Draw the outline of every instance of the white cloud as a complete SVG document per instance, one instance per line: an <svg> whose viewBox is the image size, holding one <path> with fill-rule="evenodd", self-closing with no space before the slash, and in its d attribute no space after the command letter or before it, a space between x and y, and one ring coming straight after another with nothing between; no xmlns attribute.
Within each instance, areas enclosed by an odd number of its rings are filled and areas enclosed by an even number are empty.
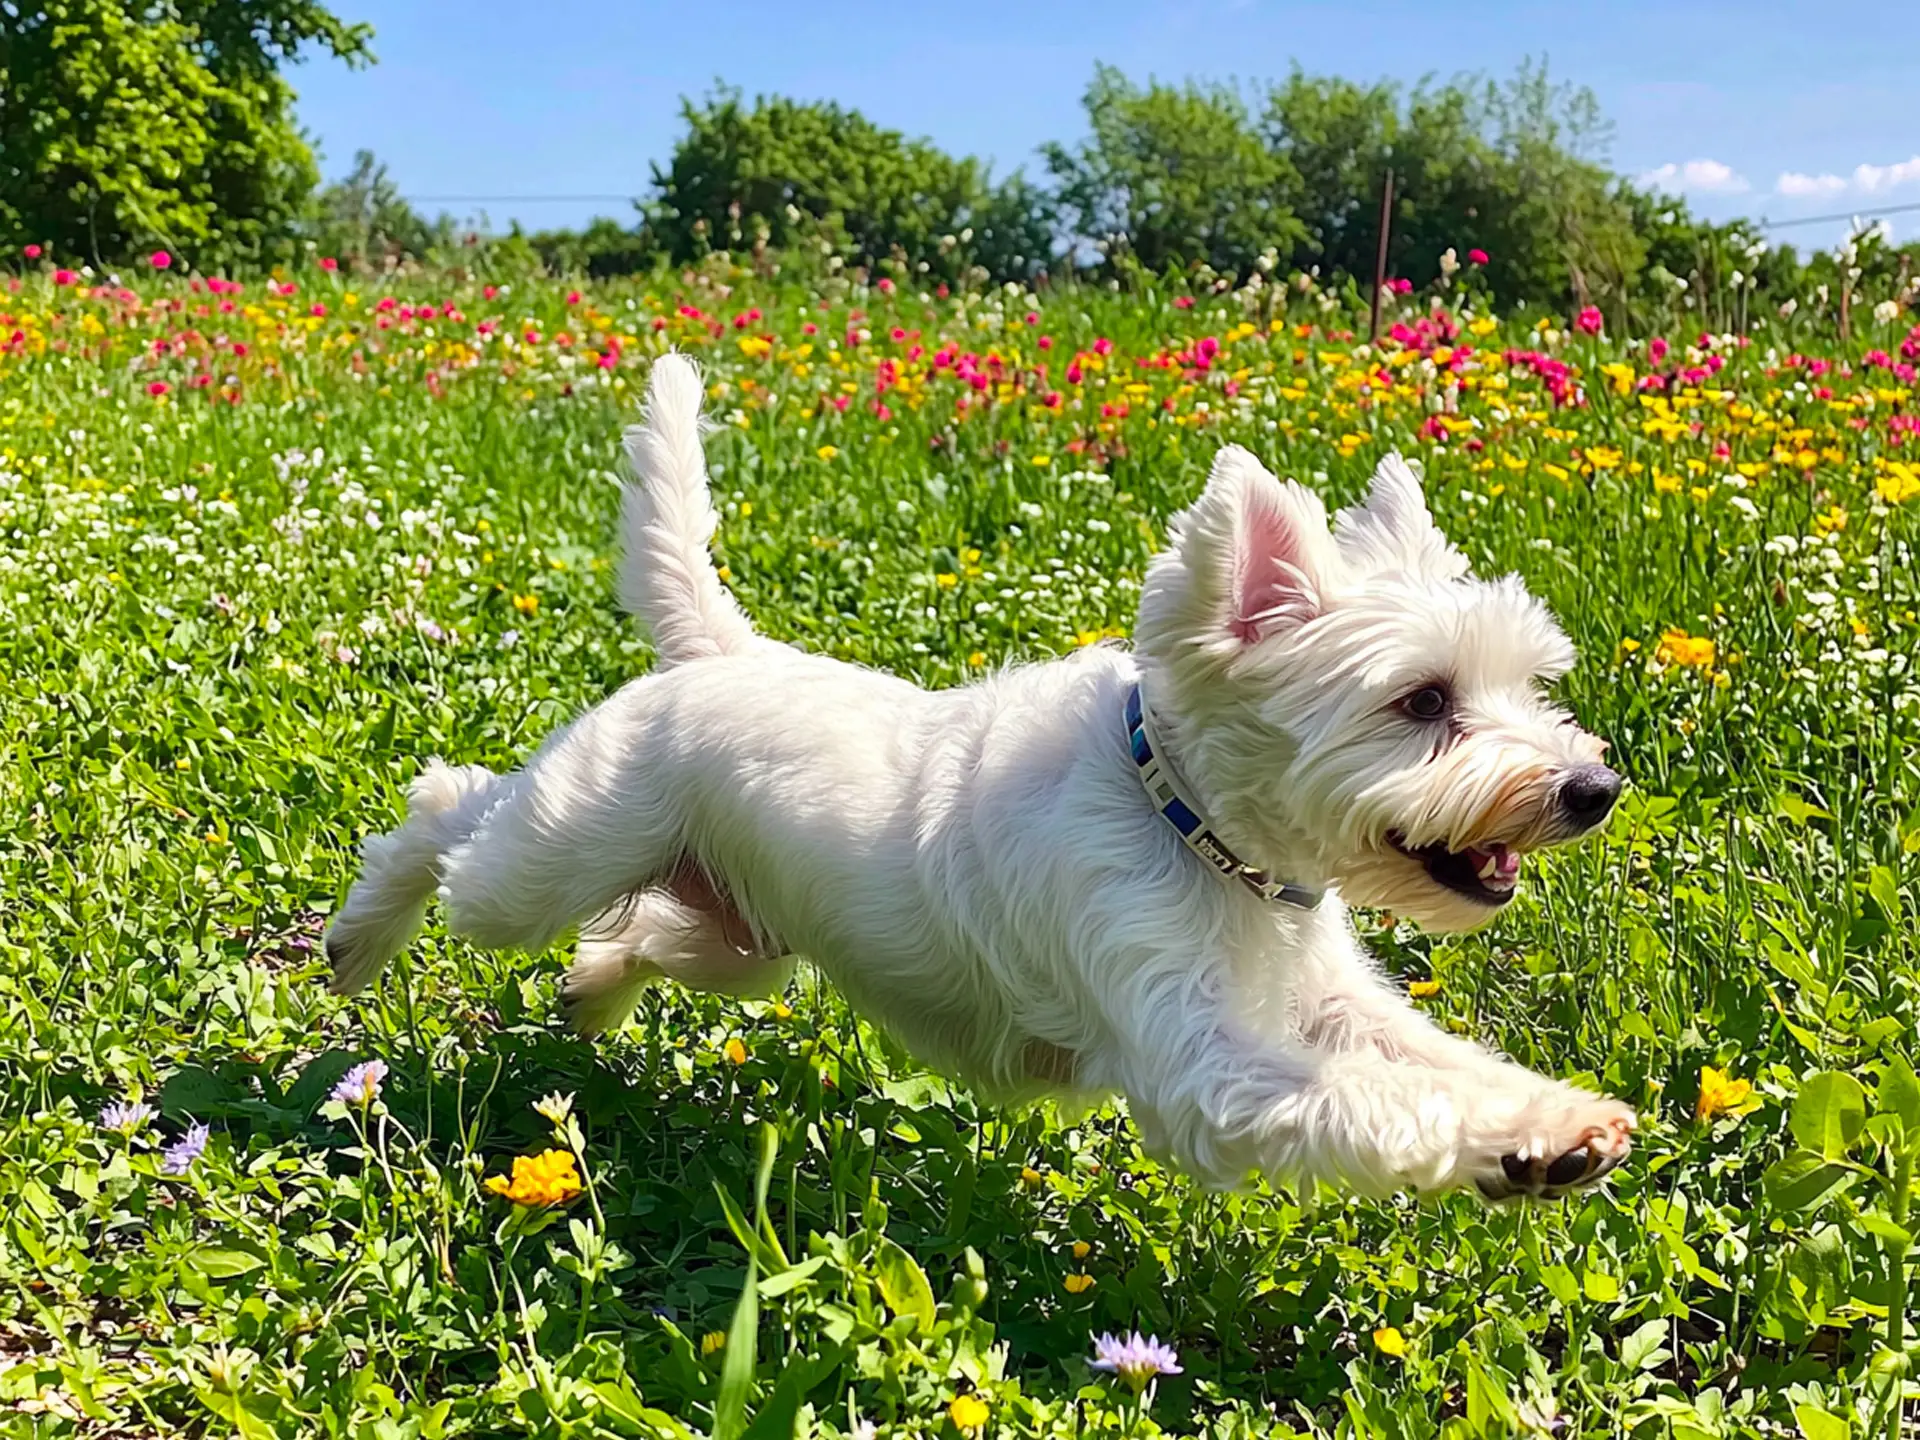
<svg viewBox="0 0 1920 1440"><path fill-rule="evenodd" d="M1850 177L1829 173L1814 175L1795 172L1783 172L1776 181L1776 194L1790 197L1835 197L1849 192L1866 195L1874 195L1897 187L1920 182L1920 154L1906 161L1884 166L1863 163L1855 167Z"/></svg>
<svg viewBox="0 0 1920 1440"><path fill-rule="evenodd" d="M1749 182L1726 164L1712 159L1695 159L1679 164L1669 162L1641 176L1641 183L1669 190L1731 194L1745 192L1750 188Z"/></svg>
<svg viewBox="0 0 1920 1440"><path fill-rule="evenodd" d="M1854 185L1864 193L1875 193L1882 190L1920 181L1920 154L1906 161L1887 166L1863 164L1856 167L1853 177Z"/></svg>
<svg viewBox="0 0 1920 1440"><path fill-rule="evenodd" d="M1833 174L1811 175L1794 172L1787 172L1780 175L1776 183L1776 192L1782 196L1801 197L1831 196L1845 192L1848 183L1843 177Z"/></svg>

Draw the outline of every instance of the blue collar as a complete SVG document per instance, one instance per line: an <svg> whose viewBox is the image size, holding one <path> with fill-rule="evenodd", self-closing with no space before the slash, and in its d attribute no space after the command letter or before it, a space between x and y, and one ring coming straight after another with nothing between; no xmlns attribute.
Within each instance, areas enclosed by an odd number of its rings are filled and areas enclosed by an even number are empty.
<svg viewBox="0 0 1920 1440"><path fill-rule="evenodd" d="M1239 879L1262 899L1308 910L1318 908L1324 891L1280 882L1240 860L1207 826L1196 802L1190 799L1168 756L1163 752L1147 714L1139 683L1130 686L1124 708L1131 753L1141 780L1154 807L1178 833L1185 845L1223 875Z"/></svg>

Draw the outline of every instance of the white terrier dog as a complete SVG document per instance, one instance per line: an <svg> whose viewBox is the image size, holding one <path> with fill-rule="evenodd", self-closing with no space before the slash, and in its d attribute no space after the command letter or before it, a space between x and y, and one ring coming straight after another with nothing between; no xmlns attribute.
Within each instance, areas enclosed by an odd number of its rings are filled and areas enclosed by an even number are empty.
<svg viewBox="0 0 1920 1440"><path fill-rule="evenodd" d="M1208 1184L1235 1185L1251 1174L1335 1180L1369 1193L1472 1185L1489 1198L1557 1194L1599 1178L1628 1151L1636 1119L1627 1105L1545 1078L1434 1027L1382 977L1358 943L1343 898L1451 930L1481 925L1513 896L1524 851L1587 834L1607 816L1622 782L1598 760L1604 748L1539 693L1573 663L1570 644L1516 578L1480 582L1432 523L1415 477L1397 456L1380 466L1367 501L1329 522L1320 499L1229 446L1144 582L1133 654L1101 646L939 693L759 637L715 573L707 548L715 527L700 439L701 381L691 361L669 354L654 365L645 425L631 433L621 598L656 641L659 664L548 741L526 767L509 775L433 762L413 785L406 825L366 844L364 871L326 937L337 992L358 990L410 941L437 889L454 932L484 946L541 948L582 927L564 994L582 1033L617 1025L656 978L735 995L777 990L802 954L927 1062L998 1096L1123 1094L1148 1146Z"/></svg>

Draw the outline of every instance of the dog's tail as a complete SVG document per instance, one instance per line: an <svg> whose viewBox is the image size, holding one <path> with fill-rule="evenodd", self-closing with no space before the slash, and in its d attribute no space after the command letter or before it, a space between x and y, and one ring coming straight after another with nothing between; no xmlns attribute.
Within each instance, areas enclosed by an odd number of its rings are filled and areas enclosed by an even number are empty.
<svg viewBox="0 0 1920 1440"><path fill-rule="evenodd" d="M618 578L621 605L648 629L657 647L659 667L745 651L757 641L754 629L716 572L708 548L719 521L709 494L700 430L703 387L697 366L684 355L669 352L655 361L649 382L644 423L626 433L626 447L634 475L625 488L623 507L623 555Z"/></svg>

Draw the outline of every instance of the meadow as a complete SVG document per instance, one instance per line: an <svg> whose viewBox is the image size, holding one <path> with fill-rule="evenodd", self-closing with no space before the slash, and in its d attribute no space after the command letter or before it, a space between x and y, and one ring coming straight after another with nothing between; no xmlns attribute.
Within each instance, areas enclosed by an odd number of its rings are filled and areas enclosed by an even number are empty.
<svg viewBox="0 0 1920 1440"><path fill-rule="evenodd" d="M1920 824L1918 325L1897 303L1856 305L1847 339L1815 299L1742 335L1616 336L1600 312L1490 314L1468 265L1440 290L1396 296L1376 347L1353 297L1314 284L925 291L911 277L754 275L725 263L608 284L444 271L381 278L318 264L241 283L146 265L118 279L27 262L0 281L0 598L0 1412L17 1435L720 1436L1889 1436L1920 1411L1910 1365ZM1638 1105L1641 1143L1605 1186L1562 1205L1490 1208L1466 1196L1367 1202L1280 1186L1210 1195L1146 1159L1123 1112L994 1111L920 1070L807 974L777 1003L654 992L627 1030L591 1045L559 1026L554 987L565 955L485 956L430 929L374 992L331 999L317 938L353 872L353 845L398 820L405 785L425 756L506 766L649 661L611 586L618 446L653 356L671 343L707 366L723 576L769 633L935 686L1126 635L1145 562L1227 439L1344 503L1392 448L1423 464L1434 514L1484 574L1517 570L1557 613L1582 655L1563 692L1631 782L1603 837L1533 863L1521 898L1480 934L1436 939L1378 913L1359 920L1386 967L1443 1023ZM1139 1330L1173 1347L1179 1368L1142 1389L1090 1365L1098 1336Z"/></svg>

